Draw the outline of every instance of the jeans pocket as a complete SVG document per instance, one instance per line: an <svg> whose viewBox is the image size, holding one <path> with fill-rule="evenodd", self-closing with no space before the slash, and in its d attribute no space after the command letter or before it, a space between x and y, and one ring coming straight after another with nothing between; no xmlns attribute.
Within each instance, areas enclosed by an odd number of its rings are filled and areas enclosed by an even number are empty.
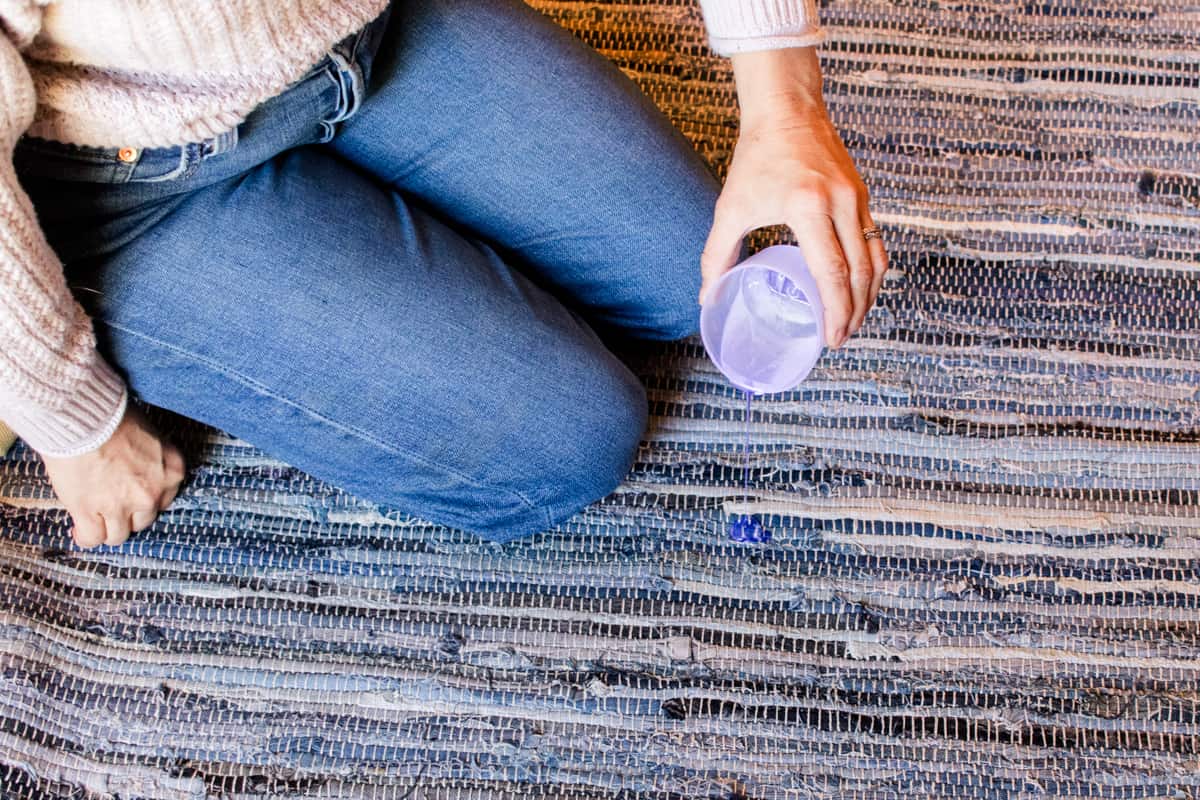
<svg viewBox="0 0 1200 800"><path fill-rule="evenodd" d="M18 175L60 181L110 184L166 181L190 176L203 161L236 148L239 131L235 128L210 138L174 146L150 148L86 146L26 135L20 138L14 150L13 162Z"/></svg>

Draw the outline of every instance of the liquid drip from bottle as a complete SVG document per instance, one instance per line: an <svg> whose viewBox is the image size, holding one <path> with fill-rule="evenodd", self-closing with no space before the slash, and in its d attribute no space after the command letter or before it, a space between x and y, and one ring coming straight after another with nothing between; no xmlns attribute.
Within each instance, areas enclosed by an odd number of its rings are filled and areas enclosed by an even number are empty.
<svg viewBox="0 0 1200 800"><path fill-rule="evenodd" d="M761 522L749 514L742 514L732 520L730 528L730 537L735 541L751 543L760 543L769 541L771 537L771 532L763 526ZM750 425L752 393L746 390L745 433L743 451L743 497L748 503L749 497L748 485L749 477Z"/></svg>

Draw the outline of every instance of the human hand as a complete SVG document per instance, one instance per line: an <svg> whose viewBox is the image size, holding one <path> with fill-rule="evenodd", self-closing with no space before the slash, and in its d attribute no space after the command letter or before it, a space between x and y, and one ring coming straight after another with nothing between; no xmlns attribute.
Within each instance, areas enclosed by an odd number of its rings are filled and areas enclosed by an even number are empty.
<svg viewBox="0 0 1200 800"><path fill-rule="evenodd" d="M73 519L72 537L81 547L91 548L101 544L116 546L126 541L131 532L150 527L160 511L166 509L174 499L184 476L184 461L179 449L161 437L138 407L129 401L124 417L111 437L96 450L77 456L62 458L42 456L51 484Z"/></svg>
<svg viewBox="0 0 1200 800"><path fill-rule="evenodd" d="M879 292L889 262L881 239L864 239L863 229L874 227L868 208L868 192L828 115L821 93L821 79L815 47L802 47L733 54L732 59L741 111L741 130L723 189L716 204L713 224L701 258L702 282L699 299L702 304L707 293L736 262L744 235L755 228L786 223L794 233L819 290L824 310L826 343L836 348L860 327Z"/></svg>

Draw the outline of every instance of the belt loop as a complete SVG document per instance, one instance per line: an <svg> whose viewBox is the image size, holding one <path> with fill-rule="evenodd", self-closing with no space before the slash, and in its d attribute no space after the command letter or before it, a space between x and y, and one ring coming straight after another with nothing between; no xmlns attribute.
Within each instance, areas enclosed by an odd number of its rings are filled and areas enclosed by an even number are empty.
<svg viewBox="0 0 1200 800"><path fill-rule="evenodd" d="M219 154L231 149L237 144L238 138L238 128L235 126L229 130L221 133L216 138L212 154L214 155Z"/></svg>
<svg viewBox="0 0 1200 800"><path fill-rule="evenodd" d="M347 59L335 48L328 53L338 66L338 70L342 88L343 97L338 114L327 122L339 122L353 116L358 110L361 104L363 89L363 78L361 72L356 64Z"/></svg>

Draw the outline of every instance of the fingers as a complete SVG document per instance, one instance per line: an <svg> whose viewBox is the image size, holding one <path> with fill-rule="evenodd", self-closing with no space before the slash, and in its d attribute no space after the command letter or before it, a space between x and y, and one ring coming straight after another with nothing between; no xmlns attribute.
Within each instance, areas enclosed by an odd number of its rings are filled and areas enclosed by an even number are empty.
<svg viewBox="0 0 1200 800"><path fill-rule="evenodd" d="M118 546L127 540L131 532L130 515L119 512L114 512L110 514L102 514L106 524L106 536L103 544L111 546Z"/></svg>
<svg viewBox="0 0 1200 800"><path fill-rule="evenodd" d="M73 539L79 546L88 549L101 545L118 546L126 542L132 531L140 530L150 526L158 516L158 510L143 509L129 513L118 510L105 512L73 513L74 525L70 532Z"/></svg>
<svg viewBox="0 0 1200 800"><path fill-rule="evenodd" d="M825 310L825 324L827 345L835 348L841 346L849 336L858 331L876 300L888 267L886 250L880 238L865 239L863 231L875 226L869 212L866 187L860 182L855 186L842 187L825 206L833 211L821 216L811 215L800 217L800 224L791 224L819 289Z"/></svg>
<svg viewBox="0 0 1200 800"><path fill-rule="evenodd" d="M105 521L98 512L71 511L71 515L74 521L74 526L71 531L72 538L80 547L89 548L97 546L104 543L107 534Z"/></svg>
<svg viewBox="0 0 1200 800"><path fill-rule="evenodd" d="M701 256L701 266L702 282L698 297L698 303L703 304L707 294L720 278L737 261L744 235L753 226L746 226L736 209L723 194L718 200L715 208L713 224Z"/></svg>
<svg viewBox="0 0 1200 800"><path fill-rule="evenodd" d="M130 512L114 516L123 522L119 526L109 523L106 544L116 546L126 541L131 532L141 530L150 526L157 519L159 512L167 507L174 498L182 478L182 458L172 444L164 444L162 459L163 477L154 484L160 487L166 484L164 488L157 489L144 485L126 505Z"/></svg>
<svg viewBox="0 0 1200 800"><path fill-rule="evenodd" d="M119 546L127 541L132 532L150 527L158 517L159 509L155 508L142 508L129 512L114 510L100 515L105 523L103 540L95 544L104 544L111 547ZM80 545L90 547L95 545Z"/></svg>
<svg viewBox="0 0 1200 800"><path fill-rule="evenodd" d="M867 242L872 264L872 277L868 308L873 307L876 301L889 265L889 261L884 243L882 238L873 238ZM860 212L863 228L876 227L864 198Z"/></svg>
<svg viewBox="0 0 1200 800"><path fill-rule="evenodd" d="M164 479L167 484L161 495L157 506L159 510L166 510L174 500L185 477L185 464L182 455L176 446L168 442L164 447L163 459L164 471Z"/></svg>
<svg viewBox="0 0 1200 800"><path fill-rule="evenodd" d="M112 547L119 546L127 541L132 532L149 527L156 519L158 515L158 507L146 507L144 498L138 508L131 511L123 509L101 514L104 519L106 532L103 544Z"/></svg>
<svg viewBox="0 0 1200 800"><path fill-rule="evenodd" d="M101 545L118 546L127 541L130 535L153 525L160 512L170 506L176 496L185 474L183 457L171 443L164 443L162 454L162 474L160 479L132 487L124 500L104 510L91 512L73 511L72 516L76 523L70 532L77 545L88 549Z"/></svg>
<svg viewBox="0 0 1200 800"><path fill-rule="evenodd" d="M158 515L158 508L135 511L130 516L130 532L137 531L150 526L156 519Z"/></svg>
<svg viewBox="0 0 1200 800"><path fill-rule="evenodd" d="M880 239L874 239L869 242L873 267L873 275L868 306L868 310L875 305L883 283L888 267L888 259L885 247Z"/></svg>
<svg viewBox="0 0 1200 800"><path fill-rule="evenodd" d="M131 516L118 511L110 512L73 513L75 524L71 531L72 538L81 548L90 549L100 545L117 546L125 542L131 533ZM139 529L148 525L156 518L157 512L140 511L131 515L136 520L150 514L149 520L141 523L133 522L133 529Z"/></svg>
<svg viewBox="0 0 1200 800"><path fill-rule="evenodd" d="M799 217L788 223L796 238L818 288L824 312L825 338L827 347L836 348L845 340L854 311L854 304L848 266L835 228L829 216L823 214Z"/></svg>
<svg viewBox="0 0 1200 800"><path fill-rule="evenodd" d="M859 329L873 301L872 290L875 273L868 240L864 239L863 230L868 225L862 221L861 208L865 201L866 189L860 184L856 188L846 187L837 192L833 213L834 223L847 264L853 307L847 330L847 337Z"/></svg>

